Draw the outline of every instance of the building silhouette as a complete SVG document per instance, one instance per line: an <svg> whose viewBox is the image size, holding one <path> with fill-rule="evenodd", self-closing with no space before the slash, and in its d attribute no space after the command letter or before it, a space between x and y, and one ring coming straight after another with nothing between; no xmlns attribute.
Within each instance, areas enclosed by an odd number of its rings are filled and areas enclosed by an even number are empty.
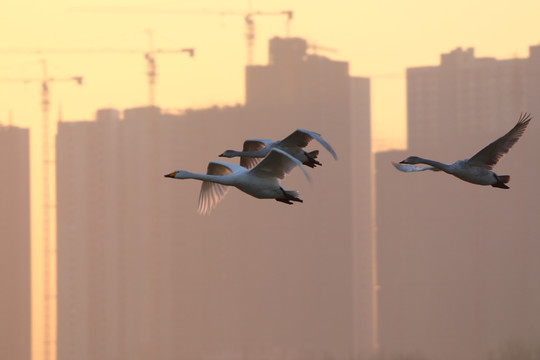
<svg viewBox="0 0 540 360"><path fill-rule="evenodd" d="M441 65L407 69L408 131L408 150L384 152L376 155L377 223L379 298L379 336L382 352L388 354L417 354L429 359L481 359L497 353L506 344L514 342L525 348L537 347L540 342L540 283L535 279L540 271L538 234L540 230L536 179L540 174L536 159L540 146L538 140L540 129L536 123L540 110L537 99L539 95L540 46L532 46L529 58L502 60L491 58L475 58L473 49L457 49L441 56ZM494 169L498 174L511 174L510 189L505 191L466 183L442 172L402 173L395 170L389 161L399 161L412 154L445 162L467 158L512 128L521 112L531 112L534 118L522 138Z"/></svg>
<svg viewBox="0 0 540 360"><path fill-rule="evenodd" d="M30 240L30 171L29 148L29 130L12 126L0 126L0 174L2 174L2 185L0 189L0 283L2 287L0 294L0 353L4 358L30 360L31 356L31 289L30 261L31 257Z"/></svg>
<svg viewBox="0 0 540 360"><path fill-rule="evenodd" d="M512 121L523 111L533 112L537 106L535 99L530 97L533 93L533 74L538 67L540 58L534 55L537 47L531 47L529 58L519 58L499 60L491 57L476 58L473 48L464 49L458 48L446 54L441 54L441 62L439 66L416 67L407 69L408 142L411 149L417 146L437 147L441 143L465 136L500 136L500 129L510 128Z"/></svg>
<svg viewBox="0 0 540 360"><path fill-rule="evenodd" d="M374 341L373 327L371 240L371 175L364 170L371 167L369 79L349 76L347 63L307 53L306 41L298 38L270 39L269 65L246 67L246 105L185 111L182 115L165 113L158 107L133 108L121 113L114 109L99 109L95 121L60 122L57 135L58 273L58 359L176 359L180 358L241 359L257 357L288 359L366 358L372 354ZM226 149L240 149L245 138L284 138L298 127L320 132L334 147L340 159L336 162L321 146L309 145L321 150L319 157L324 166L309 170L314 182L310 185L298 170L284 180L285 188L299 190L304 203L288 206L274 201L255 199L233 189L209 217L197 215L196 208L200 182L171 180L162 175L180 169L205 173L208 161L215 160Z"/></svg>

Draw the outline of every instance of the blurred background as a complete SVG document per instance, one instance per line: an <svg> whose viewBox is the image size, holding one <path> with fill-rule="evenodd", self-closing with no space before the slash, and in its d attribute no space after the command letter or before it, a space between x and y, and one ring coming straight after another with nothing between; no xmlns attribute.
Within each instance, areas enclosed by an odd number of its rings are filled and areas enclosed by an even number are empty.
<svg viewBox="0 0 540 360"><path fill-rule="evenodd" d="M10 359L417 359L540 359L539 193L535 186L540 131L534 118L522 139L496 168L498 174L511 174L510 191L476 186L439 173L403 174L389 164L413 154L446 162L466 158L509 130L522 112L540 113L540 51L537 20L540 4L533 1L436 3L425 1L335 2L239 0L94 2L57 0L46 2L5 0L0 6L0 167L3 179L0 195L0 260L1 298L0 353ZM208 162L227 149L239 149L247 138L282 139L298 127L320 132L339 154L338 162L314 142L309 149L319 149L322 168L308 169L314 181L310 185L297 169L283 182L285 189L298 190L305 203L292 206L249 197L233 188L209 217L196 214L199 182L164 179L163 174L180 169L204 173Z"/></svg>

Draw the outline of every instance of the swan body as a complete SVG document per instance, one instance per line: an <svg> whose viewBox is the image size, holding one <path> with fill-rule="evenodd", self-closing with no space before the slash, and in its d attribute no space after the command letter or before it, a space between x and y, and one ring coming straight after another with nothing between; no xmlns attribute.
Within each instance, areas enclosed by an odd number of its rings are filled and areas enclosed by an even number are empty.
<svg viewBox="0 0 540 360"><path fill-rule="evenodd" d="M391 162L398 170L405 172L413 172L430 170L433 171L443 171L465 181L476 184L483 185L489 185L500 188L506 189L510 188L506 185L510 180L510 175L499 175L492 171L493 166L500 160L521 137L532 118L530 114L522 114L519 119L517 124L507 133L489 144L473 156L464 160L459 160L451 164L441 163L433 160L421 158L416 156L411 156L407 158L399 163ZM430 165L426 167L413 166L419 164Z"/></svg>
<svg viewBox="0 0 540 360"><path fill-rule="evenodd" d="M317 140L326 150L330 152L335 159L337 159L337 155L331 146L322 138L320 134L307 130L302 129L298 129L282 140L274 141L267 139L251 139L244 142L242 151L227 150L218 156L223 157L240 157L240 165L247 168L252 168L274 148L282 150L299 160L303 164L312 168L318 165L323 165L316 159L320 151L305 152L304 149L313 139Z"/></svg>
<svg viewBox="0 0 540 360"><path fill-rule="evenodd" d="M301 162L284 151L277 149L272 149L269 153L261 162L251 169L237 165L223 162L209 162L206 175L183 170L179 170L165 175L165 177L180 179L194 179L203 181L199 197L198 212L202 214L208 214L221 201L228 191L229 187L233 186L246 193L256 198L263 199L272 199L289 204L295 202L303 202L296 191L284 190L278 182L282 179L296 167L300 167L309 181L309 175L303 167Z"/></svg>

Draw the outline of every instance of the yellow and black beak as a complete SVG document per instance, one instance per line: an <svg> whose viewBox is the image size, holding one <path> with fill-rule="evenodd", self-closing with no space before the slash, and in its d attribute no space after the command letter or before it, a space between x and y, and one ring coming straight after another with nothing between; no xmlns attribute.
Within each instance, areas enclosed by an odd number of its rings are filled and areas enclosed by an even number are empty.
<svg viewBox="0 0 540 360"><path fill-rule="evenodd" d="M177 172L175 170L174 172L164 175L164 177L176 178L175 177L175 176Z"/></svg>

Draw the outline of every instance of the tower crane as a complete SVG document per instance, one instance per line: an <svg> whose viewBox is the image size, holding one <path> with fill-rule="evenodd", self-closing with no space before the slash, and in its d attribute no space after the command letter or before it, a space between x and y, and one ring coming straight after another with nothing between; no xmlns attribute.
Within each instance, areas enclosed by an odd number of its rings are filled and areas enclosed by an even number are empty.
<svg viewBox="0 0 540 360"><path fill-rule="evenodd" d="M192 11L172 10L166 12L171 13L201 14L231 15L239 15L243 16L244 21L246 28L245 36L247 49L247 65L253 65L253 51L255 40L255 27L254 16L258 16L262 15L267 16L282 15L286 15L286 27L285 36L290 37L290 24L294 14L292 10L276 11L275 12L259 11L242 12L234 11L208 11L210 10ZM160 12L162 11L158 10L156 11Z"/></svg>
<svg viewBox="0 0 540 360"><path fill-rule="evenodd" d="M308 49L313 51L314 56L315 55L318 55L318 53L320 50L328 52L337 53L338 53L338 50L336 49L318 45L318 44L313 43L309 43L307 46Z"/></svg>
<svg viewBox="0 0 540 360"><path fill-rule="evenodd" d="M42 236L43 246L43 261L44 315L43 324L44 360L49 360L53 358L53 347L56 341L54 323L56 304L56 283L54 280L56 277L56 251L54 243L51 239L51 235L53 230L53 224L51 220L51 211L53 211L55 206L51 197L51 185L50 180L51 166L54 162L54 157L52 154L50 144L50 127L49 122L50 100L50 83L55 82L69 82L74 81L77 85L82 85L83 81L83 76L76 76L64 78L60 78L50 77L47 72L46 60L42 59L42 78L8 78L0 79L0 81L9 82L29 83L36 82L41 84L42 136L42 146L43 168L42 172L43 200L43 232Z"/></svg>
<svg viewBox="0 0 540 360"><path fill-rule="evenodd" d="M156 8L152 9L128 7L98 7L92 6L90 7L77 7L71 8L71 11L93 12L104 13L102 12L127 13L162 14L168 14L205 15L211 14L216 15L239 15L243 17L246 27L246 31L245 35L247 48L247 65L252 65L253 61L253 50L255 39L255 25L253 17L256 15L286 15L286 37L290 37L290 23L293 17L293 11L289 10L272 12L262 11L250 11L246 12L236 11L204 10L188 10L170 9Z"/></svg>
<svg viewBox="0 0 540 360"><path fill-rule="evenodd" d="M244 16L244 20L246 25L246 33L247 55L247 65L253 65L253 50L255 39L255 24L252 16L259 15L286 15L286 37L290 37L290 23L293 17L293 11L288 10L286 11L273 12L269 12L257 11L248 13Z"/></svg>
<svg viewBox="0 0 540 360"><path fill-rule="evenodd" d="M148 28L146 31L149 37L149 46L148 50L120 49L74 49L60 49L38 50L29 50L11 49L0 50L0 53L15 54L87 54L91 53L94 54L101 53L108 54L112 53L123 54L142 54L146 62L147 71L146 71L149 95L149 106L155 106L155 88L157 73L156 54L187 53L190 57L194 57L195 53L195 48L166 49L154 48L153 32Z"/></svg>
<svg viewBox="0 0 540 360"><path fill-rule="evenodd" d="M50 97L49 82L61 82L72 81L81 86L83 82L83 76L76 76L68 78L58 78L48 77L46 62L43 58L42 62L43 72L43 77L41 81L42 128L42 132L43 182L43 227L44 275L44 351L45 353L44 360L48 360L53 358L53 352L51 348L56 342L54 323L54 317L56 317L56 283L54 280L56 277L56 247L51 237L51 232L54 226L51 220L51 213L54 209L53 201L51 197L51 189L50 176L55 159L50 146L50 136L49 132L50 128L49 120L50 104Z"/></svg>
<svg viewBox="0 0 540 360"><path fill-rule="evenodd" d="M144 52L144 56L147 63L147 71L149 90L149 105L154 107L155 103L155 85L157 76L155 55L159 53L187 53L191 57L193 57L195 53L195 48L184 48L177 50L169 50L155 49L154 47L153 34L151 30L147 28L147 32L149 36L149 51Z"/></svg>

